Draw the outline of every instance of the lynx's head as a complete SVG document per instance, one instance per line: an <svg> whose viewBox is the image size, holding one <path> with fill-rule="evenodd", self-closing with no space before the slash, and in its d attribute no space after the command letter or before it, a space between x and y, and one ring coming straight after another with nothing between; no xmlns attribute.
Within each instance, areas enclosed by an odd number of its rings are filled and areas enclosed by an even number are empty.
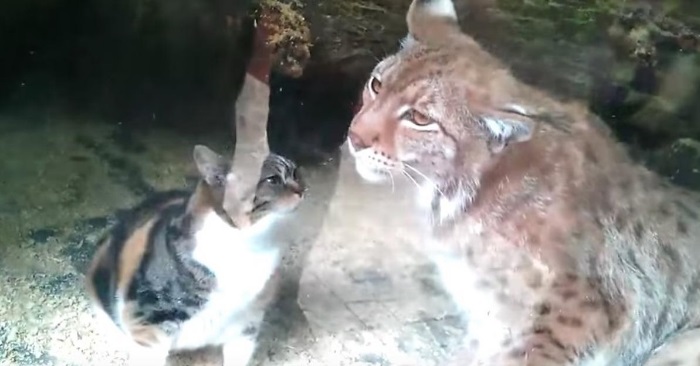
<svg viewBox="0 0 700 366"><path fill-rule="evenodd" d="M475 41L460 30L452 0L414 0L408 11L407 18L409 34L402 42L400 51L378 63L372 72L363 90L361 108L354 118L349 129L347 142L358 174L369 182L383 182L396 173L406 174L421 184L429 204L436 205L436 199L446 206L473 199L484 172L513 144L529 140L535 128L528 108L517 102L513 95L515 81L508 70L479 46Z"/></svg>

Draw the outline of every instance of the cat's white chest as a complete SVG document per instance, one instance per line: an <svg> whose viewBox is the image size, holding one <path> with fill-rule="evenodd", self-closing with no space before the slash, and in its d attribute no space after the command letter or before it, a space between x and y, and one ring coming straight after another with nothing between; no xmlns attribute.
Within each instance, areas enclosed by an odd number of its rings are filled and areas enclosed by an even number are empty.
<svg viewBox="0 0 700 366"><path fill-rule="evenodd" d="M189 320L183 324L175 348L194 348L207 344L224 343L231 334L240 333L252 321L249 307L257 299L279 263L280 249L276 246L266 244L264 235L256 235L232 228L217 216L207 217L202 228L196 235L197 245L192 255L194 259L205 266L215 275L217 284L204 308Z"/></svg>
<svg viewBox="0 0 700 366"><path fill-rule="evenodd" d="M257 294L262 288L277 265L280 251L278 247L267 242L265 232L254 228L247 230L241 230L231 227L213 213L206 217L202 227L196 235L197 245L192 254L194 259L208 268L217 277L217 291L235 294L242 300L248 299L252 293Z"/></svg>

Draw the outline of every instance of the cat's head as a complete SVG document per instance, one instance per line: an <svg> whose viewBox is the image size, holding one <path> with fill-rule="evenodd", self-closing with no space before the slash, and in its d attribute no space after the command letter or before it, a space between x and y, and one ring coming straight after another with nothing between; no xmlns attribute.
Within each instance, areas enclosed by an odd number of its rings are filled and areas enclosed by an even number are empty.
<svg viewBox="0 0 700 366"><path fill-rule="evenodd" d="M510 94L514 80L510 73L471 38L460 30L452 0L414 0L409 8L407 19L409 34L401 43L400 50L377 64L367 81L362 94L362 106L350 125L347 143L360 176L370 182L384 182L397 173L407 173L426 189L429 196L435 197L437 189L449 195L450 188L465 198L477 188L483 172L509 145L529 140L533 131L533 122L528 115L530 111Z"/></svg>
<svg viewBox="0 0 700 366"><path fill-rule="evenodd" d="M254 218L260 218L271 213L281 214L290 212L295 210L304 198L304 194L306 190L306 186L297 166L293 161L278 154L270 153L264 162L261 171L260 179L257 185L253 205L252 214Z"/></svg>
<svg viewBox="0 0 700 366"><path fill-rule="evenodd" d="M248 224L254 224L261 219L272 214L284 214L295 210L303 199L306 187L294 162L282 156L275 154L269 154L263 164L250 211L245 213ZM240 222L240 217L231 217L229 213L225 211L224 207L237 207L236 202L232 203L226 200L241 200L235 194L234 184L238 181L231 170L230 159L225 158L203 145L196 145L193 152L194 159L203 187L203 194L209 198L198 200L210 205L222 215L228 216L227 222Z"/></svg>

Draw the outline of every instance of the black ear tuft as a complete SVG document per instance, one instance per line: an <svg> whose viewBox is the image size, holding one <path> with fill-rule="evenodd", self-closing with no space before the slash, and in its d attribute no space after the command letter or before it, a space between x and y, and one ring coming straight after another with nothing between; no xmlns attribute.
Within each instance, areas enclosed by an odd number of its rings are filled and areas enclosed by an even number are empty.
<svg viewBox="0 0 700 366"><path fill-rule="evenodd" d="M223 187L226 181L226 177L229 169L229 164L227 160L209 148L203 145L196 145L193 150L193 155L194 161L200 176L210 187Z"/></svg>

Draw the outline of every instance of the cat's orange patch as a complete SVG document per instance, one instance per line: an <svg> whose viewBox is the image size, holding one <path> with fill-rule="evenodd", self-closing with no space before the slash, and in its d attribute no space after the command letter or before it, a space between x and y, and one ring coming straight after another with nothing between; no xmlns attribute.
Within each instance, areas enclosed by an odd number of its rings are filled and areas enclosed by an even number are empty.
<svg viewBox="0 0 700 366"><path fill-rule="evenodd" d="M130 238L124 244L119 261L119 266L117 292L126 293L134 275L141 263L144 254L149 243L149 235L153 226L159 217L157 216L147 221L144 225L134 231Z"/></svg>

